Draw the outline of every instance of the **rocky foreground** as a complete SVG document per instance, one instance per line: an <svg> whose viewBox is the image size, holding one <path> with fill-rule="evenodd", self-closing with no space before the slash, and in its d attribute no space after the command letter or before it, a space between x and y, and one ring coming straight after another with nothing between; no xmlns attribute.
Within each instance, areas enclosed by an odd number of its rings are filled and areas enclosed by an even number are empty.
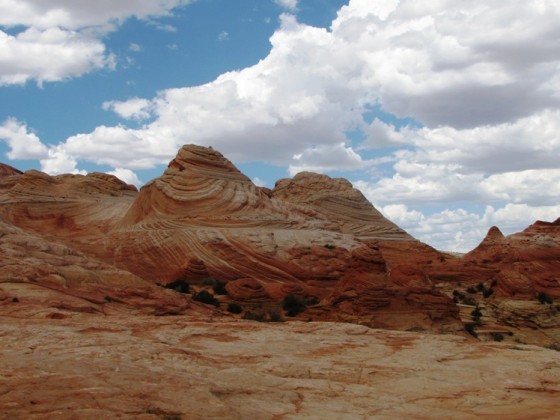
<svg viewBox="0 0 560 420"><path fill-rule="evenodd" d="M235 418L275 419L288 418L550 418L557 417L560 374L560 217L551 214L550 222L538 221L523 231L506 237L495 226L477 248L462 257L442 252L422 243L387 219L346 180L306 172L277 182L273 189L258 188L227 159L214 149L190 145L183 147L163 174L138 190L107 174L49 176L37 171L22 172L0 163L0 419L158 418L162 419Z"/></svg>
<svg viewBox="0 0 560 420"><path fill-rule="evenodd" d="M112 418L133 419L267 419L454 418L500 418L517 419L557 418L560 393L560 352L534 346L478 342L471 338L369 329L364 326L339 323L263 323L195 317L137 317L80 315L67 319L21 319L0 316L0 410L4 419L90 419Z"/></svg>

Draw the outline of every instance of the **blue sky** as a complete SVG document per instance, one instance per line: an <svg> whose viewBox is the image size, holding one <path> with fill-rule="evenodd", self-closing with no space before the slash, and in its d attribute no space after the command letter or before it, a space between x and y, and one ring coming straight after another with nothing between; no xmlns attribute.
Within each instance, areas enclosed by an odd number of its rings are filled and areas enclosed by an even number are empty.
<svg viewBox="0 0 560 420"><path fill-rule="evenodd" d="M416 237L440 249L466 251L477 245L491 225L497 225L506 233L520 231L537 219L554 220L560 216L560 41L560 6L557 1L491 0L418 2L413 0L124 0L115 3L109 0L0 0L0 153L2 161L20 169L39 169L51 174L107 171L139 186L160 174L182 144L191 143L212 146L221 151L258 184L273 187L275 181L306 169L346 178L353 182L380 211Z"/></svg>

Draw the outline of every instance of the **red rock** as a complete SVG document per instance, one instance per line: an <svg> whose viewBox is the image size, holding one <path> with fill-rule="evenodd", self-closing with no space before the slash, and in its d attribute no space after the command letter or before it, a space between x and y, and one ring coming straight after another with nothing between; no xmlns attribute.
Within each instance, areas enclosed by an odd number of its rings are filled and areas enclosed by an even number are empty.
<svg viewBox="0 0 560 420"><path fill-rule="evenodd" d="M27 291L36 294L35 286L51 288L58 297L63 287L69 287L72 298L65 306L67 312L106 308L138 308L153 313L181 313L187 310L215 310L202 304L190 304L190 297L155 286L180 279L188 281L197 291L207 287L201 281L210 277L225 283L228 296L221 296L222 311L228 302L245 303L251 307L278 309L286 295L295 295L314 303L297 317L304 319L342 320L387 328L458 332L462 327L452 292L482 285L487 298L498 304L502 298L536 302L541 293L555 299L560 297L558 284L560 223L538 222L521 233L504 237L498 228L492 228L480 246L462 258L441 253L415 239L380 214L348 181L317 174L301 173L291 179L280 180L272 190L257 187L220 153L210 148L189 145L183 147L162 176L145 185L139 192L114 177L102 174L50 176L40 172L12 173L0 180L0 217L14 233L14 241L33 242L62 255L53 256L51 251L40 253L38 259L10 258L0 271L7 278L17 273ZM82 302L89 295L89 305Z"/></svg>

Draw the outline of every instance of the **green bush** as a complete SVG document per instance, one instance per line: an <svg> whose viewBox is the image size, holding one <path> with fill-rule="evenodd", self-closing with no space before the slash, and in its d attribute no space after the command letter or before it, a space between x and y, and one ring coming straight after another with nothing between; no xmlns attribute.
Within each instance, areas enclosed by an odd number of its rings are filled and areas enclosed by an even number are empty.
<svg viewBox="0 0 560 420"><path fill-rule="evenodd" d="M539 292L538 296L537 296L540 303L545 304L553 304L553 300L550 296L543 292Z"/></svg>
<svg viewBox="0 0 560 420"><path fill-rule="evenodd" d="M486 289L483 293L483 297L486 298L490 297L494 292L494 291L491 287L490 289Z"/></svg>
<svg viewBox="0 0 560 420"><path fill-rule="evenodd" d="M212 305L216 307L219 307L220 303L219 302L212 294L205 290L203 290L193 295L193 300L206 304Z"/></svg>
<svg viewBox="0 0 560 420"><path fill-rule="evenodd" d="M469 334L476 338L478 335L475 330L475 325L473 324L466 324L464 328Z"/></svg>
<svg viewBox="0 0 560 420"><path fill-rule="evenodd" d="M240 314L243 310L241 306L235 303L229 303L227 309L228 312L235 314Z"/></svg>
<svg viewBox="0 0 560 420"><path fill-rule="evenodd" d="M213 290L215 294L222 295L227 295L227 292L225 288L225 283L216 280L212 287Z"/></svg>
<svg viewBox="0 0 560 420"><path fill-rule="evenodd" d="M262 322L264 319L264 314L260 313L255 313L250 311L246 311L243 315L242 319L255 321Z"/></svg>
<svg viewBox="0 0 560 420"><path fill-rule="evenodd" d="M308 308L303 298L290 294L285 297L282 303L282 307L286 313L287 316L294 317L303 312Z"/></svg>
<svg viewBox="0 0 560 420"><path fill-rule="evenodd" d="M179 279L172 282L166 284L162 287L169 289L174 290L180 293L189 293L190 291L190 285L185 281L187 280Z"/></svg>

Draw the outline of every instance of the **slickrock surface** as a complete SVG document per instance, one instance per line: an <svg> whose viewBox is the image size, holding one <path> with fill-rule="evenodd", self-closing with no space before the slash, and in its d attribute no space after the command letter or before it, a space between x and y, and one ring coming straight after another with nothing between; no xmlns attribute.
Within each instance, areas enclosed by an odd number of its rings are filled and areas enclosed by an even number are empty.
<svg viewBox="0 0 560 420"><path fill-rule="evenodd" d="M27 320L0 316L0 417L6 419L92 419L111 418L134 419L270 419L451 418L455 419L498 418L557 418L560 393L560 353L539 347L507 344L484 344L456 336L439 336L369 329L359 325L327 323L299 323L265 324L246 321L229 322L177 317L107 317L92 315L78 315L69 319Z"/></svg>

